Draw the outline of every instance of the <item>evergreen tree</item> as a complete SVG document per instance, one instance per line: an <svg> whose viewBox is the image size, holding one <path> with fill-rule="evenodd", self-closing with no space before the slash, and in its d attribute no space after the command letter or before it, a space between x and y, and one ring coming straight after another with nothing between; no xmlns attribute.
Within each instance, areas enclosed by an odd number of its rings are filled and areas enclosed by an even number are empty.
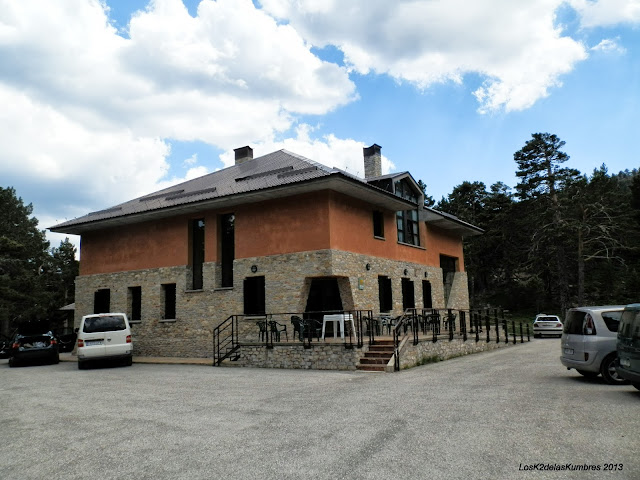
<svg viewBox="0 0 640 480"><path fill-rule="evenodd" d="M38 229L38 220L31 216L33 209L32 204L24 205L22 198L17 197L14 188L0 188L0 330L5 334L11 331L17 322L29 320L45 315L48 304L46 286L42 275L48 260L49 243L46 239L44 232Z"/></svg>

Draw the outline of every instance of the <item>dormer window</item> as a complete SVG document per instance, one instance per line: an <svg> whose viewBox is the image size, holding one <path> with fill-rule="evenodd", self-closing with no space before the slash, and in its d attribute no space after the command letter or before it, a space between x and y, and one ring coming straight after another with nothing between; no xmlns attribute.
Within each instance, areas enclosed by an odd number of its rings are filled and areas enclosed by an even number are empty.
<svg viewBox="0 0 640 480"><path fill-rule="evenodd" d="M395 194L416 204L416 208L410 210L398 211L396 215L398 238L398 242L419 246L420 242L418 215L417 205L419 201L420 193L415 190L406 179L395 181Z"/></svg>

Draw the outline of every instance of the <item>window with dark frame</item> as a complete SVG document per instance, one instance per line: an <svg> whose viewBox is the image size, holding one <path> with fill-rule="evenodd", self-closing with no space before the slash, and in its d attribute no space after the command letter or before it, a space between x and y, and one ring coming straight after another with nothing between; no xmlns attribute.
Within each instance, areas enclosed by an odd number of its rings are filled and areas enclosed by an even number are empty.
<svg viewBox="0 0 640 480"><path fill-rule="evenodd" d="M141 309L142 289L139 285L134 287L129 287L129 317L131 321L141 321Z"/></svg>
<svg viewBox="0 0 640 480"><path fill-rule="evenodd" d="M110 313L110 289L98 289L94 294L94 314L105 313Z"/></svg>
<svg viewBox="0 0 640 480"><path fill-rule="evenodd" d="M374 237L384 238L384 214L380 211L373 211L373 227Z"/></svg>
<svg viewBox="0 0 640 480"><path fill-rule="evenodd" d="M249 277L245 278L243 283L244 305L244 313L247 315L265 315L265 276L256 276L254 277Z"/></svg>
<svg viewBox="0 0 640 480"><path fill-rule="evenodd" d="M203 267L205 255L205 224L204 219L191 220L191 255L192 277L192 290L201 290L203 287Z"/></svg>
<svg viewBox="0 0 640 480"><path fill-rule="evenodd" d="M412 245L419 246L420 242L418 212L417 208L397 212L396 216L398 237L398 241ZM395 182L395 194L405 199L417 204L419 199L419 194L412 189L407 181L403 179Z"/></svg>
<svg viewBox="0 0 640 480"><path fill-rule="evenodd" d="M229 214L221 215L220 222L221 276L221 287L233 287L233 263L235 255L234 242L234 233L235 215L233 213Z"/></svg>
<svg viewBox="0 0 640 480"><path fill-rule="evenodd" d="M379 292L379 296L380 312L390 312L392 309L392 285L391 278L384 276L379 276L378 279Z"/></svg>
<svg viewBox="0 0 640 480"><path fill-rule="evenodd" d="M164 312L163 319L168 320L172 319L176 319L176 284L174 283L172 284L163 284L162 287L163 291L164 307Z"/></svg>

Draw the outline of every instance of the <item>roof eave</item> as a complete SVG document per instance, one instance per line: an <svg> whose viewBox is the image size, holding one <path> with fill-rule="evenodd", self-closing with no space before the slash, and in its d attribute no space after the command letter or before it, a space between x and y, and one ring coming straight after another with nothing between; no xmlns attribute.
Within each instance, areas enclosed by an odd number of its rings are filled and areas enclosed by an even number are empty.
<svg viewBox="0 0 640 480"><path fill-rule="evenodd" d="M428 225L432 225L445 231L465 237L472 236L476 236L484 234L484 230L481 228L463 221L455 217L445 215L442 213L428 207L424 207L419 213L420 220L425 221Z"/></svg>
<svg viewBox="0 0 640 480"><path fill-rule="evenodd" d="M203 211L217 209L225 209L244 204L259 202L323 190L333 190L362 200L380 208L393 211L415 208L414 204L383 190L337 172L328 175L299 182L224 196L162 208L101 219L91 220L70 225L63 224L49 228L51 232L81 235L86 232L171 217L182 214L192 214Z"/></svg>

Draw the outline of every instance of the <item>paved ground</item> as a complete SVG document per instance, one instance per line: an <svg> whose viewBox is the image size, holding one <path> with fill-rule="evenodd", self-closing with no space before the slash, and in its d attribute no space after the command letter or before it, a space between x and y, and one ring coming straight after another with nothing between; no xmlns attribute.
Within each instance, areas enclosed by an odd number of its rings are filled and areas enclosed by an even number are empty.
<svg viewBox="0 0 640 480"><path fill-rule="evenodd" d="M0 447L0 479L8 479L248 479L399 479L640 479L640 414L640 393L630 386L614 387L583 378L559 365L559 339L544 339L507 349L474 355L391 374L225 368L196 365L135 364L131 367L105 368L78 371L74 363L11 369L0 360L0 423L3 432ZM584 465L602 469L597 472L524 470L537 463L538 467ZM602 471L610 464L621 465L622 471Z"/></svg>

